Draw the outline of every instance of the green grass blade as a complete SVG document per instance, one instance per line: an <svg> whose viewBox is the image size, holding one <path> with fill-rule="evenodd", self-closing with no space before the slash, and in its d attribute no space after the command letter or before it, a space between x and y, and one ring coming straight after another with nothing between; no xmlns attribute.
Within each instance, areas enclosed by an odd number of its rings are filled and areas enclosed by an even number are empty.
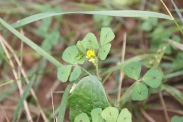
<svg viewBox="0 0 183 122"><path fill-rule="evenodd" d="M59 122L63 122L64 120L65 112L68 100L67 99L69 95L70 90L74 82L72 82L67 85L69 86L67 86L65 91L64 92L61 103L59 108L58 121Z"/></svg>
<svg viewBox="0 0 183 122"><path fill-rule="evenodd" d="M183 18L181 13L176 5L173 0L171 0L172 3L178 15L181 20L182 24L183 22Z"/></svg>
<svg viewBox="0 0 183 122"><path fill-rule="evenodd" d="M19 101L18 105L14 113L13 120L12 122L15 122L20 113L21 109L23 105L23 103L27 96L31 88L31 86L32 86L35 79L35 75L31 80L29 84L27 85L21 98Z"/></svg>
<svg viewBox="0 0 183 122"><path fill-rule="evenodd" d="M171 97L174 97L182 106L183 104L183 93L174 87L173 87L169 85L163 85L162 84L161 89L166 91L167 92L171 95L173 96Z"/></svg>
<svg viewBox="0 0 183 122"><path fill-rule="evenodd" d="M3 20L0 18L0 23L4 26L11 32L27 44L36 51L52 63L58 67L62 65L62 64L49 54L37 45L32 41L26 37L22 34L7 23Z"/></svg>
<svg viewBox="0 0 183 122"><path fill-rule="evenodd" d="M61 15L68 14L87 14L104 15L110 16L127 17L153 17L165 19L172 20L172 18L168 15L160 13L148 11L131 10L107 10L105 11L85 11L69 12L48 12L36 14L25 18L16 22L12 24L12 27L16 28L39 20L42 19L49 17Z"/></svg>

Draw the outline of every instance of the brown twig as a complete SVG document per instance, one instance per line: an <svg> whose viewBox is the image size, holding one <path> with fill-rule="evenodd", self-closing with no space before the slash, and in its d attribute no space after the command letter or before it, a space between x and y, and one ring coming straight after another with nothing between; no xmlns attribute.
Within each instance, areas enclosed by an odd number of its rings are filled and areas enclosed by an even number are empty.
<svg viewBox="0 0 183 122"><path fill-rule="evenodd" d="M177 114L181 116L183 116L183 111L174 109L167 109L167 111L172 113ZM157 108L153 106L154 107L149 107L148 105L147 109L149 110L153 110L162 111L165 109L161 107L159 107Z"/></svg>
<svg viewBox="0 0 183 122"><path fill-rule="evenodd" d="M141 112L144 117L149 121L147 122L156 122L153 118L142 109L141 108Z"/></svg>
<svg viewBox="0 0 183 122"><path fill-rule="evenodd" d="M121 93L121 89L124 76L124 74L122 70L120 72L119 82L118 89L117 100L119 105L120 103ZM126 33L124 33L123 44L122 51L121 62L124 63L125 54L126 44Z"/></svg>
<svg viewBox="0 0 183 122"><path fill-rule="evenodd" d="M169 122L170 122L170 121L167 110L164 99L163 98L162 91L160 89L159 94L159 96L163 109L166 121Z"/></svg>
<svg viewBox="0 0 183 122"><path fill-rule="evenodd" d="M56 80L50 89L49 91L48 89L48 91L45 96L46 96L46 99L50 99L52 95L51 93L55 91L58 87L60 83L60 81L58 80Z"/></svg>

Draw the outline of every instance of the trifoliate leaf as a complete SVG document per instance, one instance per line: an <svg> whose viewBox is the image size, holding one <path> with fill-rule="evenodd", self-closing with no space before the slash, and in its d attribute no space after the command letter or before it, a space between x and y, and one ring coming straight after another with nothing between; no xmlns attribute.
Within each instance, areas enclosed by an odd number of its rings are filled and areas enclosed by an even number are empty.
<svg viewBox="0 0 183 122"><path fill-rule="evenodd" d="M127 108L123 108L125 109L122 109L118 117L117 122L132 122L132 116L130 112L129 112Z"/></svg>
<svg viewBox="0 0 183 122"><path fill-rule="evenodd" d="M84 53L86 52L86 42L82 41L78 41L76 45L79 50Z"/></svg>
<svg viewBox="0 0 183 122"><path fill-rule="evenodd" d="M86 113L82 113L80 114L75 118L74 122L90 122L89 118Z"/></svg>
<svg viewBox="0 0 183 122"><path fill-rule="evenodd" d="M104 119L108 122L116 122L117 120L117 118L119 114L118 108L117 110L115 107L108 107L104 109L101 114L103 118Z"/></svg>
<svg viewBox="0 0 183 122"><path fill-rule="evenodd" d="M81 72L81 68L79 66L75 66L74 70L72 71L70 77L69 81L74 81L75 80L80 76Z"/></svg>
<svg viewBox="0 0 183 122"><path fill-rule="evenodd" d="M110 42L109 44L102 46L99 50L99 54L98 52L99 57L101 60L105 60L107 56L109 53L111 46Z"/></svg>
<svg viewBox="0 0 183 122"><path fill-rule="evenodd" d="M145 85L140 82L137 81L137 84L136 82L132 89L132 93L131 96L132 100L136 100L140 101L146 99L148 94L148 89Z"/></svg>
<svg viewBox="0 0 183 122"><path fill-rule="evenodd" d="M141 70L141 66L140 63L136 62L131 62L125 66L123 70L125 74L126 75L131 78L137 80L139 79Z"/></svg>
<svg viewBox="0 0 183 122"><path fill-rule="evenodd" d="M67 47L64 51L62 57L62 59L66 62L67 62L71 64L75 64L76 62L76 57L78 53L78 50L76 46L69 46L71 47Z"/></svg>
<svg viewBox="0 0 183 122"><path fill-rule="evenodd" d="M103 46L113 40L115 36L111 28L105 27L101 29L100 39L100 43L102 47Z"/></svg>
<svg viewBox="0 0 183 122"><path fill-rule="evenodd" d="M103 119L101 115L102 109L100 108L95 108L97 109L93 109L91 112L92 122L103 122Z"/></svg>
<svg viewBox="0 0 183 122"><path fill-rule="evenodd" d="M57 75L57 77L60 81L65 82L68 80L69 75L71 71L71 67L73 66L69 65L65 65L67 66L62 66L58 68Z"/></svg>
<svg viewBox="0 0 183 122"><path fill-rule="evenodd" d="M98 42L95 35L92 33L88 33L83 40L84 43L86 43L86 48L89 49L98 49L99 47Z"/></svg>
<svg viewBox="0 0 183 122"><path fill-rule="evenodd" d="M153 88L157 88L161 83L163 77L161 72L157 69L156 68L152 68L146 72L142 79L146 84Z"/></svg>

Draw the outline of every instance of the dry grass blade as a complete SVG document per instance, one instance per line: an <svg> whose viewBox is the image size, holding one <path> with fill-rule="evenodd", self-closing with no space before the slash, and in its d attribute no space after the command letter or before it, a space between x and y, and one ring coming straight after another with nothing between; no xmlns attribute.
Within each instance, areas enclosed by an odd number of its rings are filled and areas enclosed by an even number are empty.
<svg viewBox="0 0 183 122"><path fill-rule="evenodd" d="M142 114L148 121L149 122L156 122L153 118L146 113L142 108L141 110Z"/></svg>
<svg viewBox="0 0 183 122"><path fill-rule="evenodd" d="M10 50L14 57L19 67L21 67L20 70L27 84L30 82L27 76L25 71L21 66L21 62L18 57L15 53L13 49L11 47L7 42L8 41L5 41L3 37L1 37L3 41L5 46ZM32 95L36 102L42 116L44 120L44 122L48 122L48 119L45 114L40 105L38 101L38 99L33 89L31 88L30 90Z"/></svg>
<svg viewBox="0 0 183 122"><path fill-rule="evenodd" d="M15 70L15 67L12 60L11 59L10 55L5 45L4 46L4 41L5 41L2 37L1 35L0 37L0 42L7 57L10 63L11 67L13 67L12 71L13 71L14 76L17 81L18 89L19 87L20 96L24 95L23 94L23 90L21 82L19 79L18 74ZM30 111L28 107L28 104L26 100L24 100L24 104L23 102L24 108L27 116L27 120L30 122L33 122L32 115L31 117ZM15 119L19 116L15 116L14 120L15 122Z"/></svg>
<svg viewBox="0 0 183 122"><path fill-rule="evenodd" d="M118 87L118 94L117 98L118 104L120 103L121 91L122 84L124 76L124 74L122 70L120 72L119 84ZM123 43L122 52L121 63L124 63L125 56L126 44L126 33L124 33Z"/></svg>
<svg viewBox="0 0 183 122"><path fill-rule="evenodd" d="M183 51L183 44L181 44L172 40L169 39L168 42L170 44L173 46L174 46L182 51Z"/></svg>
<svg viewBox="0 0 183 122"><path fill-rule="evenodd" d="M160 89L159 94L160 100L163 107L165 117L167 122L171 122L170 121L167 110L164 99L163 98L162 91Z"/></svg>

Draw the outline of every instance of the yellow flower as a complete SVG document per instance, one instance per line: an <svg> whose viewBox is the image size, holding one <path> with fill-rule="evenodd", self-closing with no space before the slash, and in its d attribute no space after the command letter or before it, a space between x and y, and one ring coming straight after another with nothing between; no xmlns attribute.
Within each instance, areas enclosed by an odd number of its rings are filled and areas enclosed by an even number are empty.
<svg viewBox="0 0 183 122"><path fill-rule="evenodd" d="M86 59L94 64L96 63L95 56L95 51L93 50L88 50L86 54Z"/></svg>
<svg viewBox="0 0 183 122"><path fill-rule="evenodd" d="M86 58L89 59L90 59L90 58L95 56L95 54L94 50L88 50L86 54Z"/></svg>

